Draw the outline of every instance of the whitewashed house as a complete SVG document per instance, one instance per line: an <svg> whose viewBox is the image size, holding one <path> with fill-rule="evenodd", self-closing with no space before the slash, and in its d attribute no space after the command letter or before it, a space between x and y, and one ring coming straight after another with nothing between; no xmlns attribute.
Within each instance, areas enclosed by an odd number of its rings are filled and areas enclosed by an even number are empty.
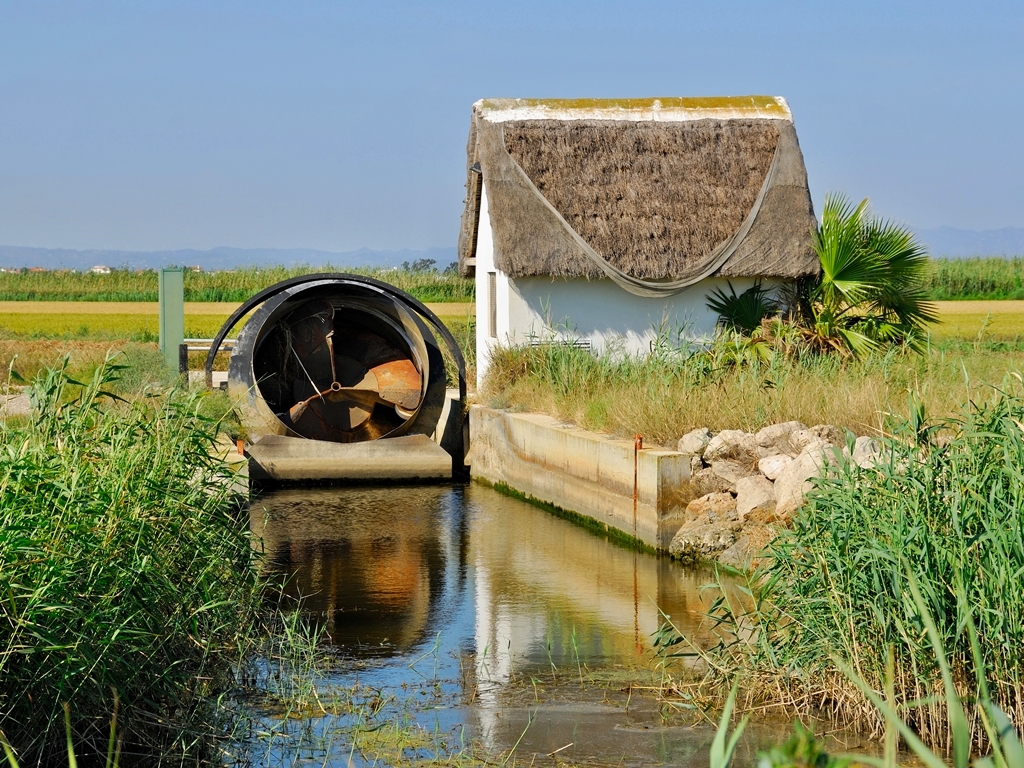
<svg viewBox="0 0 1024 768"><path fill-rule="evenodd" d="M814 218L805 169L788 104L779 97L745 97L600 100L482 100L474 103L467 150L467 196L459 244L460 272L476 279L478 385L487 371L489 351L497 344L527 344L562 339L599 351L611 344L633 354L648 351L659 332L678 333L697 341L712 337L718 318L705 304L710 291L730 283L738 294L760 280L767 286L816 274L819 266L810 246Z"/></svg>

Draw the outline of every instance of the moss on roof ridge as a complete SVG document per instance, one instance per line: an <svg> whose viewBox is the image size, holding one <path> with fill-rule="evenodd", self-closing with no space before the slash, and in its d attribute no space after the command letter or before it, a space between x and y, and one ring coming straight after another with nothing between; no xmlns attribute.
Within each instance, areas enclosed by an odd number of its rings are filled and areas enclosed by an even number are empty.
<svg viewBox="0 0 1024 768"><path fill-rule="evenodd" d="M501 110L515 108L544 108L558 110L649 110L653 109L720 110L752 109L762 112L777 112L781 115L790 115L785 102L777 97L764 95L741 96L683 97L607 98L545 99L484 99L479 102L481 108L487 110Z"/></svg>

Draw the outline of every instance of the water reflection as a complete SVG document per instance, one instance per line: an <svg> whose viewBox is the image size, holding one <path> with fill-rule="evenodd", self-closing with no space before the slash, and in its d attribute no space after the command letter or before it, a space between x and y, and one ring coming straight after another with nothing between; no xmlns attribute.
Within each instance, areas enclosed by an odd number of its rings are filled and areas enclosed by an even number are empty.
<svg viewBox="0 0 1024 768"><path fill-rule="evenodd" d="M391 489L329 489L280 490L256 497L250 506L250 525L256 541L263 544L265 569L287 576L283 593L293 601L301 597L304 610L325 619L329 637L335 644L357 653L376 655L400 654L420 643L437 622L438 600L462 585L448 583L453 560L457 563L464 548L462 541L461 510L450 487L399 487ZM455 576L465 571L456 567Z"/></svg>
<svg viewBox="0 0 1024 768"><path fill-rule="evenodd" d="M569 682L581 671L651 664L652 638L666 613L692 639L705 644L713 642L702 619L715 595L700 589L713 575L685 568L665 558L635 552L523 502L474 486L280 490L253 499L250 526L264 552L263 569L289 577L284 591L288 599L302 598L305 611L323 617L333 643L360 661L336 676L339 685L359 684L376 690L405 691L431 701L440 692L448 703L417 710L420 723L428 732L466 732L496 754L519 747L541 756L572 741L577 745L558 754L569 761L628 757L627 764L670 761L706 754L707 728L663 729L656 701L645 711L635 698L627 708L607 691L581 691L579 684L549 688L547 701L538 703L529 683L532 675Z"/></svg>
<svg viewBox="0 0 1024 768"><path fill-rule="evenodd" d="M404 653L446 628L452 617L471 613L471 627L451 627L471 641L478 682L503 684L516 669L554 665L633 663L648 650L665 613L690 636L711 642L700 626L709 601L700 590L711 574L681 567L667 559L625 549L592 532L483 487L401 486L392 488L279 490L256 497L251 506L251 528L265 550L264 568L289 576L284 592L293 599L303 596L305 611L324 616L332 642L356 654Z"/></svg>

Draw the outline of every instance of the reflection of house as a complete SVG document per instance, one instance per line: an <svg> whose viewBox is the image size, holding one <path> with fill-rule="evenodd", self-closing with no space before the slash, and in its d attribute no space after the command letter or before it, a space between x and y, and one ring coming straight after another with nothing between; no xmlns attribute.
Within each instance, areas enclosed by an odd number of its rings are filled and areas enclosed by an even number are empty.
<svg viewBox="0 0 1024 768"><path fill-rule="evenodd" d="M712 335L717 318L706 306L707 293L731 280L738 293L760 278L773 282L814 274L818 267L809 243L814 221L803 160L788 106L782 98L753 96L732 98L596 100L483 100L474 104L468 147L468 191L459 248L461 274L476 276L478 376L482 379L491 346L568 335L583 346L600 349L612 342L633 353L647 351L659 331L681 331L692 340Z"/></svg>
<svg viewBox="0 0 1024 768"><path fill-rule="evenodd" d="M541 670L549 664L572 666L578 654L586 661L626 660L646 651L662 621L660 610L672 616L678 627L695 641L710 645L715 642L702 625L713 594L701 595L701 586L709 581L709 574L682 568L668 559L634 552L525 503L481 491L487 497L472 520L468 557L474 568L478 677L503 683L514 662L520 669L534 665ZM470 499L479 492L473 486L469 489Z"/></svg>
<svg viewBox="0 0 1024 768"><path fill-rule="evenodd" d="M667 614L686 637L706 648L718 642L704 618L717 594L702 587L716 578L710 573L681 567L675 562L615 545L604 538L523 502L471 485L466 494L477 510L472 517L467 558L473 569L475 657L472 669L475 696L473 712L483 742L496 751L507 749L508 705L501 692L517 674L523 681L553 673L557 679L573 678L580 664L589 669L649 664L653 637ZM524 731L521 724L512 742Z"/></svg>

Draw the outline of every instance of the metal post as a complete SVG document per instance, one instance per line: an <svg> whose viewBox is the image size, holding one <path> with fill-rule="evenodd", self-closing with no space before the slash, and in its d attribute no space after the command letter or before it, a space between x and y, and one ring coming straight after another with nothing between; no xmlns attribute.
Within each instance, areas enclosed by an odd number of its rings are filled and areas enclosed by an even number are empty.
<svg viewBox="0 0 1024 768"><path fill-rule="evenodd" d="M184 340L184 306L183 271L181 267L162 268L159 275L159 327L160 349L169 368L174 369L179 366L179 349Z"/></svg>
<svg viewBox="0 0 1024 768"><path fill-rule="evenodd" d="M178 366L179 373L186 374L189 372L189 360L188 358L189 348L187 343L183 343L179 345Z"/></svg>

